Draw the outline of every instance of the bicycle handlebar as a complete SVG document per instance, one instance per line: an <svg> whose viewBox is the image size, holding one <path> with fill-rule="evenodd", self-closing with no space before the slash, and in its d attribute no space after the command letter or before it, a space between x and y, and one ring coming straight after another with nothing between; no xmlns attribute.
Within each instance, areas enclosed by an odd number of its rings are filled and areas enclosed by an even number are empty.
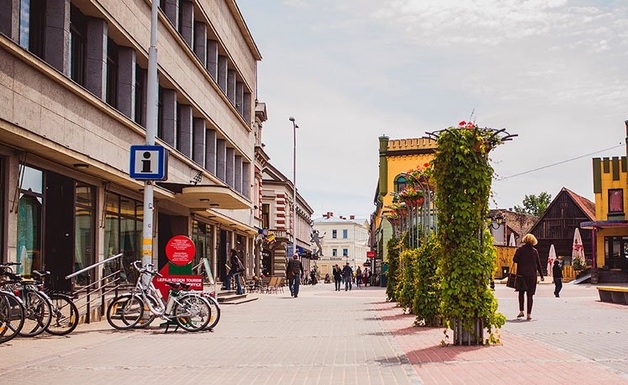
<svg viewBox="0 0 628 385"><path fill-rule="evenodd" d="M141 273L145 273L156 276L160 277L164 276L157 271L158 270L153 270L154 265L152 264L147 264L146 267L141 267L141 261L134 261L132 264L136 270Z"/></svg>

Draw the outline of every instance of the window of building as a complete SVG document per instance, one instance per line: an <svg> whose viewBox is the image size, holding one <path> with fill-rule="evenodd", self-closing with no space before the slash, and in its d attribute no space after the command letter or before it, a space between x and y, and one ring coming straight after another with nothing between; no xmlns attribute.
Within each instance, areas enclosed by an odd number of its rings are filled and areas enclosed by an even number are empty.
<svg viewBox="0 0 628 385"><path fill-rule="evenodd" d="M95 234L95 189L91 186L77 182L75 188L75 233L74 270L76 271L91 265L95 262L94 238ZM89 284L89 273L87 272L83 275L79 275L76 280L76 284Z"/></svg>
<svg viewBox="0 0 628 385"><path fill-rule="evenodd" d="M335 247L333 250L332 248L332 257L337 257L338 255L338 251Z"/></svg>
<svg viewBox="0 0 628 385"><path fill-rule="evenodd" d="M343 252L343 257L347 257L348 255L348 249L344 248L342 252Z"/></svg>
<svg viewBox="0 0 628 385"><path fill-rule="evenodd" d="M268 204L262 204L262 209L261 216L262 226L265 230L270 228L270 205Z"/></svg>
<svg viewBox="0 0 628 385"><path fill-rule="evenodd" d="M72 5L71 7L70 28L70 47L69 51L70 73L70 78L80 85L85 85L85 70L87 35L87 18L76 6Z"/></svg>
<svg viewBox="0 0 628 385"><path fill-rule="evenodd" d="M407 185L407 180L405 176L406 175L401 174L396 177L394 181L394 191L396 192L404 191Z"/></svg>
<svg viewBox="0 0 628 385"><path fill-rule="evenodd" d="M342 232L342 237L343 239L347 239L348 237L348 231L347 229L343 229Z"/></svg>
<svg viewBox="0 0 628 385"><path fill-rule="evenodd" d="M214 243L214 227L210 225L194 220L192 224L192 234L191 238L195 245L196 254L195 255L193 265L195 266L202 262L202 258L207 258L210 269L215 266ZM207 275L203 275L203 281L208 279ZM210 271L209 273L214 273Z"/></svg>
<svg viewBox="0 0 628 385"><path fill-rule="evenodd" d="M608 211L610 213L624 213L623 202L623 189L608 189L608 200L609 204Z"/></svg>
<svg viewBox="0 0 628 385"><path fill-rule="evenodd" d="M109 192L106 195L106 210L105 228L104 249L106 257L122 253L122 279L130 283L135 282L136 274L135 270L131 265L131 263L141 258L143 233L143 203L132 199Z"/></svg>
<svg viewBox="0 0 628 385"><path fill-rule="evenodd" d="M106 91L106 101L111 107L117 108L117 100L118 78L118 67L119 63L118 54L118 46L112 39L108 39L107 56L107 68Z"/></svg>
<svg viewBox="0 0 628 385"><path fill-rule="evenodd" d="M332 237L333 239L337 239L337 230L332 230Z"/></svg>
<svg viewBox="0 0 628 385"><path fill-rule="evenodd" d="M20 30L19 43L24 49L28 50L42 59L44 58L44 53L46 17L46 0L21 0L20 15Z"/></svg>
<svg viewBox="0 0 628 385"><path fill-rule="evenodd" d="M17 267L17 272L26 276L30 276L32 270L42 270L41 252L42 240L42 217L43 195L43 171L27 166L22 165L20 168L20 190L18 204L17 229L17 262L22 264Z"/></svg>

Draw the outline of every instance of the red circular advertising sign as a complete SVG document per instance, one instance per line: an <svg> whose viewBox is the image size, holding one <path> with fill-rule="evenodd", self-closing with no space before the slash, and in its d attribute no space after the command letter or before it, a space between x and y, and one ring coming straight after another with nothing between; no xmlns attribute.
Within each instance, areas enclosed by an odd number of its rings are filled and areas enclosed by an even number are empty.
<svg viewBox="0 0 628 385"><path fill-rule="evenodd" d="M184 266L188 264L193 260L195 253L195 246L193 242L189 237L182 235L178 235L171 238L168 242L166 246L166 254L169 260L174 264L180 266Z"/></svg>

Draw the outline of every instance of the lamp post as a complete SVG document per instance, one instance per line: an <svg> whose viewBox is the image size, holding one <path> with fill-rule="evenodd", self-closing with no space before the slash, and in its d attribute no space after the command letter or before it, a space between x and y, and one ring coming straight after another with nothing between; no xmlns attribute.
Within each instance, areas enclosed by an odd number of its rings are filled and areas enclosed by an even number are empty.
<svg viewBox="0 0 628 385"><path fill-rule="evenodd" d="M158 119L158 91L159 85L158 81L157 42L158 7L160 3L156 0L152 0L151 5L151 22L149 54L147 77L147 112L146 133L145 144L151 146L155 144L155 138L157 133ZM143 229L142 258L142 265L146 266L152 262L153 254L152 244L153 240L154 192L153 187L153 182L149 180L144 182L143 205Z"/></svg>
<svg viewBox="0 0 628 385"><path fill-rule="evenodd" d="M297 125L294 117L290 117L289 119L292 123L293 127L293 227L292 231L293 233L293 254L297 252L297 238L296 234L297 230L297 218L296 214L297 210L297 196L296 173L297 165L296 167L297 135L297 131L298 125Z"/></svg>

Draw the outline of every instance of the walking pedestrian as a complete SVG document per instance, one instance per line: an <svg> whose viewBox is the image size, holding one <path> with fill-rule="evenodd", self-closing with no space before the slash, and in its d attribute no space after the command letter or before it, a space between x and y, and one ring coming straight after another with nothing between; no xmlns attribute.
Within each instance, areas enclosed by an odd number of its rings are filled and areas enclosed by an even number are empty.
<svg viewBox="0 0 628 385"><path fill-rule="evenodd" d="M298 258L299 257L298 253L294 253L293 257L288 263L286 269L286 275L289 280L289 286L290 292L292 297L296 298L298 297L300 281L304 271L303 266L301 262Z"/></svg>
<svg viewBox="0 0 628 385"><path fill-rule="evenodd" d="M362 272L360 267L358 265L356 272L356 287L359 288L360 288L361 283L362 279Z"/></svg>
<svg viewBox="0 0 628 385"><path fill-rule="evenodd" d="M333 270L333 274L335 286L335 291L340 291L341 284L342 278L342 271L339 266L335 263Z"/></svg>
<svg viewBox="0 0 628 385"><path fill-rule="evenodd" d="M342 276L344 280L345 286L345 291L353 289L352 288L353 271L351 268L349 262L346 262L346 265L343 267L342 272Z"/></svg>
<svg viewBox="0 0 628 385"><path fill-rule="evenodd" d="M239 258L238 257L238 251L235 249L231 249L230 254L230 270L226 277L225 286L226 290L231 290L231 279L233 278L236 283L236 294L240 295L244 293L241 282L240 276L244 271L244 267Z"/></svg>
<svg viewBox="0 0 628 385"><path fill-rule="evenodd" d="M524 316L524 294L527 301L527 309L526 319L531 321L531 313L533 305L533 297L535 293L537 284L537 272L539 273L541 281L544 281L543 274L538 252L534 246L538 243L536 237L532 234L527 233L522 240L524 244L517 249L512 260L517 264L517 274L521 276L522 284L515 290L518 291L519 308L520 312L516 318L520 318Z"/></svg>
<svg viewBox="0 0 628 385"><path fill-rule="evenodd" d="M552 270L553 279L555 287L554 293L555 297L559 298L559 294L562 288L562 277L563 279L562 269L560 265L560 263L558 259L557 258L554 262Z"/></svg>

